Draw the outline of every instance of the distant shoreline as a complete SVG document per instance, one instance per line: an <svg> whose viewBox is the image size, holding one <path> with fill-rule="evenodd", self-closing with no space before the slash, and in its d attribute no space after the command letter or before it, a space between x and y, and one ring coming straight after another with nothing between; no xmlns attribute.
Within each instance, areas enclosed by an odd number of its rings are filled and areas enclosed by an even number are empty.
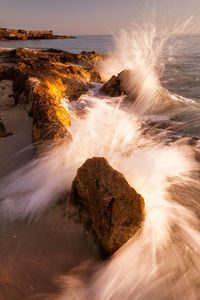
<svg viewBox="0 0 200 300"><path fill-rule="evenodd" d="M74 36L58 36L56 35L52 37L43 37L45 36L37 37L30 37L24 38L18 37L20 38L16 37L0 37L0 41L19 41L36 40L45 40L62 39L75 39L78 37Z"/></svg>
<svg viewBox="0 0 200 300"><path fill-rule="evenodd" d="M0 28L0 41L19 40L39 40L44 39L48 40L57 39L71 39L76 38L75 36L65 35L54 35L53 30L45 30L39 31L33 30L29 31L21 29L14 29L4 28Z"/></svg>

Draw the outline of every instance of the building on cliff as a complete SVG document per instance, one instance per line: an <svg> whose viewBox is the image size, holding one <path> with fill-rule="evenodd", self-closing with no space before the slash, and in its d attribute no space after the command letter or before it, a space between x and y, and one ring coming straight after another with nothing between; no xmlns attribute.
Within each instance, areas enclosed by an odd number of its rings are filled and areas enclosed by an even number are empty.
<svg viewBox="0 0 200 300"><path fill-rule="evenodd" d="M53 36L53 31L29 31L28 34L29 37L41 37L52 38Z"/></svg>
<svg viewBox="0 0 200 300"><path fill-rule="evenodd" d="M0 28L0 33L10 36L13 36L18 34L18 30L5 28Z"/></svg>
<svg viewBox="0 0 200 300"><path fill-rule="evenodd" d="M0 28L0 39L37 39L37 38L40 39L44 38L49 39L53 38L53 32L52 30L48 31L47 30L43 31L26 31L21 29L17 30L16 29Z"/></svg>

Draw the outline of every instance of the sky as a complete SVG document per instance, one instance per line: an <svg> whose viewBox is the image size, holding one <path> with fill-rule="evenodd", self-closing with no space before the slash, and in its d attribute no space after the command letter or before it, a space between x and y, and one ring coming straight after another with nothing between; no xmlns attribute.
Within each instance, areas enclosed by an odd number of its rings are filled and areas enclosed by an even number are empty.
<svg viewBox="0 0 200 300"><path fill-rule="evenodd" d="M151 19L155 11L159 22L164 22L170 24L187 17L194 15L196 19L200 19L200 0L0 0L0 27L14 28L30 30L53 30L55 34L70 34L74 35L83 34L110 34L118 32L122 28L129 26L132 23L141 23Z"/></svg>

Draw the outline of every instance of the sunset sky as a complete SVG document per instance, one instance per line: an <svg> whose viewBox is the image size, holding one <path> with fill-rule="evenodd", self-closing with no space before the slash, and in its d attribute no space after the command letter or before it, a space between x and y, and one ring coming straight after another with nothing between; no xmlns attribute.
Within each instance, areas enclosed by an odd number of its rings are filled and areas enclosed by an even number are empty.
<svg viewBox="0 0 200 300"><path fill-rule="evenodd" d="M134 22L138 23L150 20L156 7L158 21L170 24L193 15L200 19L200 0L111 0L0 0L0 27L31 29L52 29L55 33L60 34L109 34L118 31L120 28L125 27Z"/></svg>

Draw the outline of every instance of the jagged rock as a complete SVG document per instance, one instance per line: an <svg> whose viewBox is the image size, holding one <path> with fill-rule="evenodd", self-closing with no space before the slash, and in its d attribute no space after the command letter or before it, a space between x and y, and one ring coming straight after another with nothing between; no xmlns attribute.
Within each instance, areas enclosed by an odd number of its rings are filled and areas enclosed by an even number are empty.
<svg viewBox="0 0 200 300"><path fill-rule="evenodd" d="M122 95L123 91L120 80L118 77L118 76L113 75L102 87L100 90L103 94L113 97L116 97Z"/></svg>
<svg viewBox="0 0 200 300"><path fill-rule="evenodd" d="M79 216L79 221L83 222L86 229L94 233L101 248L108 254L112 254L124 244L130 238L138 231L144 218L144 200L127 182L124 176L110 166L105 158L101 157L96 157L87 160L78 170L72 185L71 202L78 208Z"/></svg>
<svg viewBox="0 0 200 300"><path fill-rule="evenodd" d="M111 97L115 97L120 96L124 94L128 97L125 98L128 100L134 101L137 97L137 92L136 87L133 82L134 75L133 71L129 70L124 70L121 72L116 76L115 75L110 78L102 87L100 90L100 92Z"/></svg>

